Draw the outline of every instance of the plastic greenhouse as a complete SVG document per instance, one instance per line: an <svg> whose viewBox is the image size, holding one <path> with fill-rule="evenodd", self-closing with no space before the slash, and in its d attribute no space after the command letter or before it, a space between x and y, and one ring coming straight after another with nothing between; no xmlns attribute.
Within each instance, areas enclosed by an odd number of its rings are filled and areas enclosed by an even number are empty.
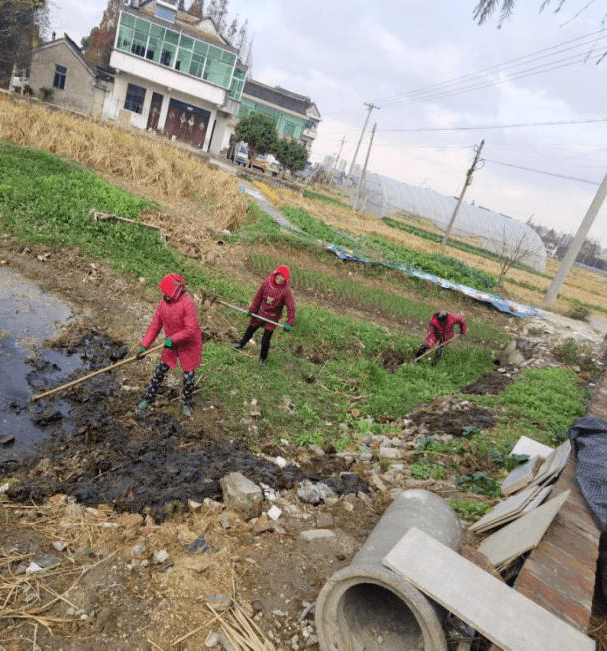
<svg viewBox="0 0 607 651"><path fill-rule="evenodd" d="M458 211L452 230L454 236L476 238L480 246L499 255L507 256L540 272L544 272L546 264L546 252L542 241L538 234L529 226L504 215L482 207L462 202ZM365 178L358 202L358 210L381 218L403 213L414 218L427 219L443 230L447 228L457 202L456 198L442 195L433 190L419 187L414 187L382 175L370 174Z"/></svg>

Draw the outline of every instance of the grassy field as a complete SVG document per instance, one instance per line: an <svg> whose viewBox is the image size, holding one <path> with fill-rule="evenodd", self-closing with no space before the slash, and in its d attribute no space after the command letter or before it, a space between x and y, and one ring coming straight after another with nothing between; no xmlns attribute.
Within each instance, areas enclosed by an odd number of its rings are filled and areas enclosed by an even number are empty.
<svg viewBox="0 0 607 651"><path fill-rule="evenodd" d="M143 276L155 284L169 268L185 275L193 291L208 292L246 306L258 282L280 262L289 261L298 304L295 333L275 335L272 354L262 375L248 356L235 354L225 343L212 340L205 344L205 363L199 378L209 399L220 401L229 417L224 430L255 448L284 437L299 444L331 444L339 450L355 447L359 437L369 432L400 436L403 417L443 395L459 396L461 389L493 369L494 356L509 340L506 317L388 267L343 264L327 251L323 241L336 241L374 257L412 266L491 291L499 274L499 262L470 243L455 242L444 252L428 234L431 229L402 217L390 224L352 212L339 195L315 187L302 196L288 190L267 189L268 196L307 234L303 237L280 229L260 208L244 199L232 177L163 141L1 99L0 104L0 224L3 232L16 242L77 249L86 260L102 261L133 280ZM486 461L486 476L505 472L505 456L522 433L554 446L561 440L572 421L584 412L586 386L570 368L528 370L501 396L461 396L498 413L498 424L489 431L472 431L466 441L424 448L410 470L412 478L446 473L442 460L448 453L447 471L458 473L463 460L473 453ZM435 305L439 304L468 313L471 335L452 348L440 365L410 363ZM568 314L576 300L597 314L607 297L601 277L576 269L570 276L556 309ZM505 288L512 299L538 305L555 269L551 265L546 275L521 268L511 270ZM200 254L191 252L217 228L227 228L233 233L227 246L247 274L202 263ZM152 219L171 232L168 247L156 231L90 220L90 208L135 219ZM245 403L256 399L264 417L248 427ZM386 356L400 355L405 362L391 372L383 364ZM226 317L239 332L245 327L245 316L231 313ZM232 386L246 387L235 398ZM572 350L571 364L580 361Z"/></svg>

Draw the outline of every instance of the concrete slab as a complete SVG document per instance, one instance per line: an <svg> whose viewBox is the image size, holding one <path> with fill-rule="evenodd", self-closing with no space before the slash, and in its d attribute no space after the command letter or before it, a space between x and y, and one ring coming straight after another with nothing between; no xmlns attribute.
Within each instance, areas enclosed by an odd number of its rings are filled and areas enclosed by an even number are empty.
<svg viewBox="0 0 607 651"><path fill-rule="evenodd" d="M594 651L596 643L585 635L532 601L423 532L415 528L409 530L384 558L384 564L478 631L505 651Z"/></svg>
<svg viewBox="0 0 607 651"><path fill-rule="evenodd" d="M512 455L528 455L530 458L534 456L539 456L546 458L554 449L535 440L525 436L521 436L510 453Z"/></svg>
<svg viewBox="0 0 607 651"><path fill-rule="evenodd" d="M552 521L569 495L569 490L565 492L517 520L507 525L484 540L478 548L497 568L503 567L516 558L538 545Z"/></svg>

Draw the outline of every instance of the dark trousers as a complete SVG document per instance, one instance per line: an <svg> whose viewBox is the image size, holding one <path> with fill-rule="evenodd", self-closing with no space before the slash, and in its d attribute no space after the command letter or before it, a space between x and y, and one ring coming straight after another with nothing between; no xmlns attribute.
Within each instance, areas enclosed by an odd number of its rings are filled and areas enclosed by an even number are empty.
<svg viewBox="0 0 607 651"><path fill-rule="evenodd" d="M260 355L260 359L265 361L268 355L270 346L270 341L274 330L265 329L262 337ZM242 338L239 343L240 347L244 347L256 331L262 324L257 325L249 325Z"/></svg>

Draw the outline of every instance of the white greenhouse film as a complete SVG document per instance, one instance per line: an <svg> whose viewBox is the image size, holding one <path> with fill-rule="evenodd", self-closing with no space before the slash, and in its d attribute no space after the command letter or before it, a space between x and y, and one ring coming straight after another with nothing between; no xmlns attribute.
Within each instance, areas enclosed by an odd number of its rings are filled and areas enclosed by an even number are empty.
<svg viewBox="0 0 607 651"><path fill-rule="evenodd" d="M505 215L497 213L482 207L462 202L458 211L452 230L452 235L463 237L475 237L480 246L500 256L506 257L542 273L546 271L546 253L544 245L538 234L529 226ZM411 186L382 175L372 174L366 177L360 192L358 207L360 211L380 218L392 216L401 213L417 219L427 219L443 231L447 228L457 202L456 198L442 195L431 189Z"/></svg>

